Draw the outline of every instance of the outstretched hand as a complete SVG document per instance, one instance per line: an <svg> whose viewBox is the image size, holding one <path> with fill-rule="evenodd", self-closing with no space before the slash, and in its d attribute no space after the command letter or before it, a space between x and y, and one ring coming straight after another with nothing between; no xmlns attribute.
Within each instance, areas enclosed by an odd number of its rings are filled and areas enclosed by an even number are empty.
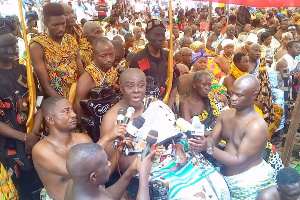
<svg viewBox="0 0 300 200"><path fill-rule="evenodd" d="M196 138L192 138L188 140L188 142L190 149L196 153L203 152L201 151L206 151L208 146L207 141L207 139L203 137L198 137Z"/></svg>

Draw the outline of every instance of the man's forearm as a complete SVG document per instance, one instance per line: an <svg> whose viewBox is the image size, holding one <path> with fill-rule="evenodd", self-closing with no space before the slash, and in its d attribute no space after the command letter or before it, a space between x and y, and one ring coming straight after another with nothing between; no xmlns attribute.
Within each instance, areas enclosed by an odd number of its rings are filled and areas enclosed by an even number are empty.
<svg viewBox="0 0 300 200"><path fill-rule="evenodd" d="M228 167L241 166L245 164L245 161L243 161L236 155L231 154L227 152L221 150L216 147L212 147L214 148L214 153L213 151L212 157L213 157L223 164Z"/></svg>
<svg viewBox="0 0 300 200"><path fill-rule="evenodd" d="M42 89L44 94L46 98L54 96L59 96L58 92L49 84L51 83L47 83L47 85L42 86Z"/></svg>
<svg viewBox="0 0 300 200"><path fill-rule="evenodd" d="M6 137L16 139L18 140L23 141L25 136L25 133L18 131L12 128L8 125L3 122L0 122L0 135Z"/></svg>
<svg viewBox="0 0 300 200"><path fill-rule="evenodd" d="M124 194L125 190L127 187L129 183L133 176L135 176L136 173L128 172L128 170L127 170L116 183L108 188L107 189L114 200L118 200L121 199L123 194Z"/></svg>
<svg viewBox="0 0 300 200"><path fill-rule="evenodd" d="M141 175L140 173L139 183L139 187L137 196L137 200L150 200L149 191L149 175Z"/></svg>
<svg viewBox="0 0 300 200"><path fill-rule="evenodd" d="M39 108L34 118L34 123L32 131L33 132L36 134L39 134L39 132L41 125L43 121L43 119L42 110L40 109Z"/></svg>

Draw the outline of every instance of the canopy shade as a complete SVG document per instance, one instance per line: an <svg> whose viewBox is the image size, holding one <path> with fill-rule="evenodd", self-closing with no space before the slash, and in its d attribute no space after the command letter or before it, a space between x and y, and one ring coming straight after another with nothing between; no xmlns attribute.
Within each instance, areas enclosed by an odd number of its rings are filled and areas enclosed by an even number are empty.
<svg viewBox="0 0 300 200"><path fill-rule="evenodd" d="M247 6L256 7L300 7L300 0L208 0L206 1L221 3L230 4L234 4ZM192 0L195 1L204 1L202 0Z"/></svg>

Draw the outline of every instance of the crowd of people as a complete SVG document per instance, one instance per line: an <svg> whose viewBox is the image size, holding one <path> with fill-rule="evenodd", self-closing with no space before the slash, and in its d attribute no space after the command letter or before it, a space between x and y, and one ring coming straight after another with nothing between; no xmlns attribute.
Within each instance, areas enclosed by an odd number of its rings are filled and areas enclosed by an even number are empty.
<svg viewBox="0 0 300 200"><path fill-rule="evenodd" d="M295 100L299 89L300 57L300 12L298 8L265 8L257 9L241 6L231 7L226 15L224 8L218 6L209 18L208 7L185 9L177 3L173 9L173 28L169 24L168 5L163 1L149 1L142 12L140 2L133 6L118 0L111 8L105 0L97 2L79 0L75 6L73 2L44 4L41 16L35 9L35 1L25 2L26 35L22 35L19 19L15 16L0 17L0 195L5 199L33 200L38 199L138 199L142 200L153 199L298 199L300 195L300 176L294 169L283 166L281 159L272 142L280 136L285 123L284 104ZM93 88L99 88L113 94L117 92L122 97L97 105L91 102L88 106L105 113L101 119L97 142L85 127L83 118L90 114L83 102L93 98ZM32 64L35 92L37 97L32 131L27 132L27 120L30 109L28 76L26 68ZM287 79L290 97L285 100L284 89ZM24 37L28 38L29 52L25 51ZM156 140L151 149L149 138ZM32 63L25 63L29 53ZM169 51L174 54L170 59Z"/></svg>

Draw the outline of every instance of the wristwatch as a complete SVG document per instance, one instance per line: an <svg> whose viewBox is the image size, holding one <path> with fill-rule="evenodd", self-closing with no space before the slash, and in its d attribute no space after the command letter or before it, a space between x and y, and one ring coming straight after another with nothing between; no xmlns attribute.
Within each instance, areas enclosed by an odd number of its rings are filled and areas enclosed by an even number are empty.
<svg viewBox="0 0 300 200"><path fill-rule="evenodd" d="M212 155L214 151L214 146L212 144L206 151L207 154Z"/></svg>

